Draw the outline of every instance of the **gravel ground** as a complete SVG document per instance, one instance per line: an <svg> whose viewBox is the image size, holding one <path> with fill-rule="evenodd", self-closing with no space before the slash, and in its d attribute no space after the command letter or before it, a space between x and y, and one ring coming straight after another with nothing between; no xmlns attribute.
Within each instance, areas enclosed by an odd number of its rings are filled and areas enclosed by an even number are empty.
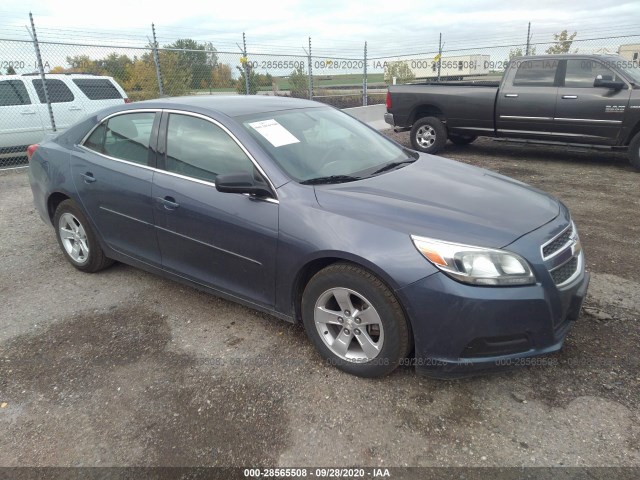
<svg viewBox="0 0 640 480"><path fill-rule="evenodd" d="M564 350L549 359L550 364L458 381L444 381L418 377L408 367L380 380L358 379L324 364L308 342L301 328L121 264L95 275L78 273L63 259L52 231L34 211L26 173L18 171L0 173L0 321L0 466L74 466L135 465L190 466L300 466L640 466L640 262L639 177L620 155L520 146L481 140L467 147L448 146L441 155L507 174L557 195L571 208L582 237L593 279L585 309L569 335ZM406 145L408 133L388 133Z"/></svg>

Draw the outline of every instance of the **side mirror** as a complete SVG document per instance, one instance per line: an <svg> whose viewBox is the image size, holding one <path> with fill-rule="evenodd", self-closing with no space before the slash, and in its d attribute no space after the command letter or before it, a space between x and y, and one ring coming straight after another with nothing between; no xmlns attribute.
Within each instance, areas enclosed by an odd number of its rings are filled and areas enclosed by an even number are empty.
<svg viewBox="0 0 640 480"><path fill-rule="evenodd" d="M221 174L216 177L215 184L216 188L219 192L228 193L247 194L265 197L263 196L271 197L273 194L266 185L256 182L256 181L253 175L247 172L237 173Z"/></svg>
<svg viewBox="0 0 640 480"><path fill-rule="evenodd" d="M626 84L621 81L615 81L611 79L603 79L601 75L599 75L595 78L593 86L597 88L606 88L614 90L621 90L625 88Z"/></svg>

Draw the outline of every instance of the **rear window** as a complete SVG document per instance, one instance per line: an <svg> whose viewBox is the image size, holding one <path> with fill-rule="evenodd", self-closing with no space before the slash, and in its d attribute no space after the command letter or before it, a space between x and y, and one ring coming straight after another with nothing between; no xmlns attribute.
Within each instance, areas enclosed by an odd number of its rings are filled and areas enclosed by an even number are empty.
<svg viewBox="0 0 640 480"><path fill-rule="evenodd" d="M520 63L513 81L513 86L553 86L554 84L558 62L558 60L544 59L538 60L528 60Z"/></svg>
<svg viewBox="0 0 640 480"><path fill-rule="evenodd" d="M118 99L122 99L122 96L109 79L73 79L73 81L86 96L91 100Z"/></svg>
<svg viewBox="0 0 640 480"><path fill-rule="evenodd" d="M31 104L31 102L25 86L21 80L9 80L5 81L0 81L0 106L6 106Z"/></svg>
<svg viewBox="0 0 640 480"><path fill-rule="evenodd" d="M52 103L57 103L72 102L74 99L74 95L63 81L56 79L46 79L46 82L49 99ZM38 96L41 103L46 103L42 80L40 79L34 79L33 84L36 90Z"/></svg>

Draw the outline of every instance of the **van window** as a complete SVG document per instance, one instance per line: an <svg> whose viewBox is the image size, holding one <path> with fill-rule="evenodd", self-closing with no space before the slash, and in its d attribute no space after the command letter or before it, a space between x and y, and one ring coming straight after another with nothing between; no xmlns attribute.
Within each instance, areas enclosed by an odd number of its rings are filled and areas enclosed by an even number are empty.
<svg viewBox="0 0 640 480"><path fill-rule="evenodd" d="M513 86L553 86L558 64L558 60L544 59L538 60L530 60L519 62L519 66L513 81Z"/></svg>
<svg viewBox="0 0 640 480"><path fill-rule="evenodd" d="M72 102L74 99L74 95L63 81L56 79L46 79L46 82L49 99L52 103L57 103ZM36 90L38 96L41 103L46 103L42 80L40 79L34 79L33 84Z"/></svg>
<svg viewBox="0 0 640 480"><path fill-rule="evenodd" d="M31 104L31 102L25 86L21 80L8 80L4 81L0 81L0 106L22 105Z"/></svg>
<svg viewBox="0 0 640 480"><path fill-rule="evenodd" d="M86 96L91 100L116 99L122 99L122 96L109 79L73 79L73 81Z"/></svg>

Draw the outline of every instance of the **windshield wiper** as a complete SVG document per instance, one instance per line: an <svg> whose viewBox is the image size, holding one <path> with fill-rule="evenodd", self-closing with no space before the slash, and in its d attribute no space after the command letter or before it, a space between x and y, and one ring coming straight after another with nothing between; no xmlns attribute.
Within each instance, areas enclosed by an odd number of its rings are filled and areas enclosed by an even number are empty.
<svg viewBox="0 0 640 480"><path fill-rule="evenodd" d="M324 184L341 183L359 180L362 178L358 177L346 175L332 175L330 176L325 176L321 177L313 178L300 182L301 184L310 185Z"/></svg>
<svg viewBox="0 0 640 480"><path fill-rule="evenodd" d="M406 160L391 162L387 163L377 170L371 173L371 175L376 175L396 168L402 165L412 163L416 161L415 159L404 159Z"/></svg>

